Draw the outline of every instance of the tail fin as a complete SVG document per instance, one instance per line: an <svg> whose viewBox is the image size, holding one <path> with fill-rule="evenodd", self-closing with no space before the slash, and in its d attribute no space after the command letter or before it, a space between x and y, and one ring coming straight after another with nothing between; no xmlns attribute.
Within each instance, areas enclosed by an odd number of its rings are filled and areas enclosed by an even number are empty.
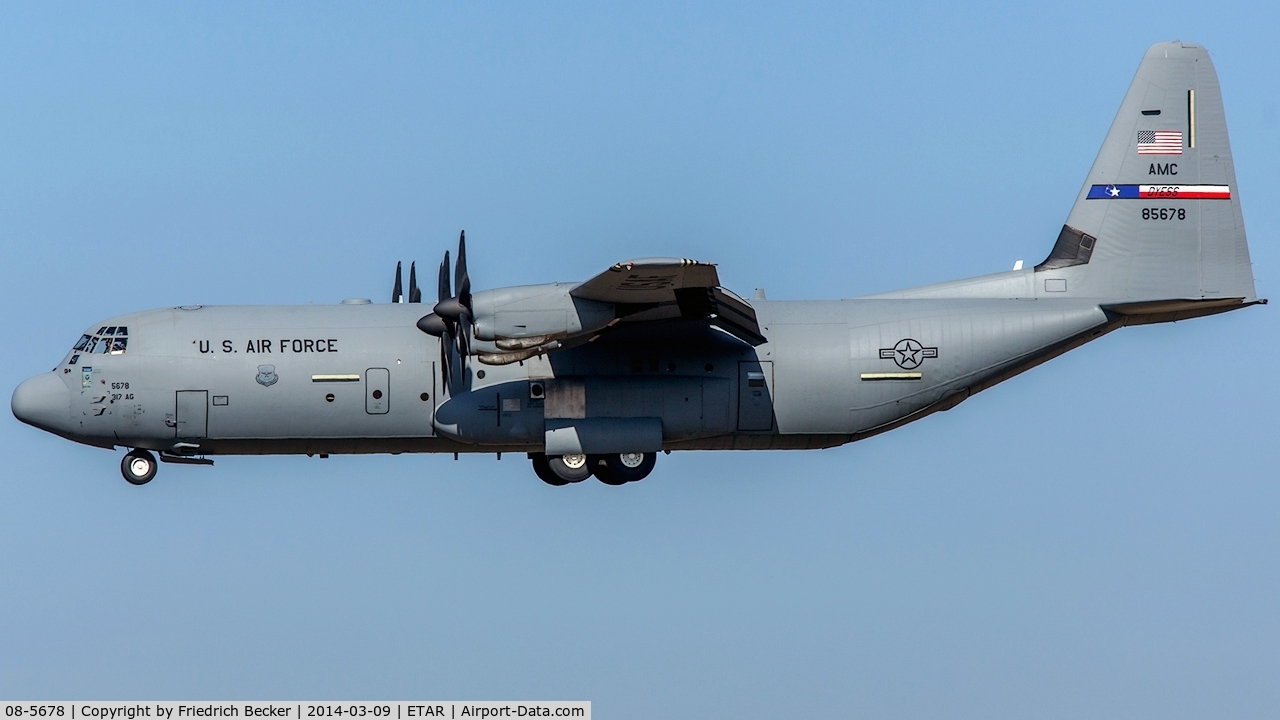
<svg viewBox="0 0 1280 720"><path fill-rule="evenodd" d="M1050 256L1035 268L1036 295L1096 298L1114 306L1146 307L1146 315L1180 307L1220 307L1220 311L1257 301L1218 80L1206 49L1185 42L1156 43L1147 51L1094 164Z"/></svg>

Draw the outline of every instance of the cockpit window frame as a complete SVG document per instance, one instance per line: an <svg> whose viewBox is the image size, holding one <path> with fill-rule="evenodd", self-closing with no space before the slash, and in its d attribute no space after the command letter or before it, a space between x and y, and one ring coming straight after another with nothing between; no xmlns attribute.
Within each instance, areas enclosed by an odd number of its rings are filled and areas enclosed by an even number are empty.
<svg viewBox="0 0 1280 720"><path fill-rule="evenodd" d="M72 353L121 355L127 353L128 341L128 326L101 326L96 334L84 333L73 347Z"/></svg>

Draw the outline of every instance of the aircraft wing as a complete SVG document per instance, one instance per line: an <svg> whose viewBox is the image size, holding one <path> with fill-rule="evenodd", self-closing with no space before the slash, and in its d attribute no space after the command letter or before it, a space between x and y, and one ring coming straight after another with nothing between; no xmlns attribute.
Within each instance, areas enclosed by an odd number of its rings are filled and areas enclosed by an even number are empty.
<svg viewBox="0 0 1280 720"><path fill-rule="evenodd" d="M679 258L645 258L618 263L570 291L574 297L614 304L621 322L632 323L678 319L703 319L753 345L759 345L767 341L760 332L754 309L745 301L720 286L717 272L714 264Z"/></svg>

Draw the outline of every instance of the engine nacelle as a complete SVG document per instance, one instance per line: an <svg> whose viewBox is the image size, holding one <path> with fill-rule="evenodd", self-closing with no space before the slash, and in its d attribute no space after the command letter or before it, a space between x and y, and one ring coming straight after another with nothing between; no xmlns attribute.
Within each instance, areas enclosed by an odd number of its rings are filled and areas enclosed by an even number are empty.
<svg viewBox="0 0 1280 720"><path fill-rule="evenodd" d="M473 316L474 336L481 341L513 341L498 344L505 349L513 350L544 345L552 341L601 330L616 318L613 304L572 297L568 292L577 285L562 283L550 284L511 287L474 292L471 299Z"/></svg>

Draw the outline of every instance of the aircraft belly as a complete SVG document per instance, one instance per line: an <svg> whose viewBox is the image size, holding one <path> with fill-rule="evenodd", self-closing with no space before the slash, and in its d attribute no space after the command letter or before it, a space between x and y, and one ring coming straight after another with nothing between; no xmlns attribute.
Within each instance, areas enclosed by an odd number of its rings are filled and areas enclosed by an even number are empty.
<svg viewBox="0 0 1280 720"><path fill-rule="evenodd" d="M492 384L453 396L441 406L436 416L437 429L444 436L460 442L478 445L542 444L549 428L604 421L646 419L659 421L663 439L673 440L722 434L730 431L730 382L725 378L669 377L633 377L605 375L548 378L537 382L545 395L531 393L531 381L521 380Z"/></svg>

